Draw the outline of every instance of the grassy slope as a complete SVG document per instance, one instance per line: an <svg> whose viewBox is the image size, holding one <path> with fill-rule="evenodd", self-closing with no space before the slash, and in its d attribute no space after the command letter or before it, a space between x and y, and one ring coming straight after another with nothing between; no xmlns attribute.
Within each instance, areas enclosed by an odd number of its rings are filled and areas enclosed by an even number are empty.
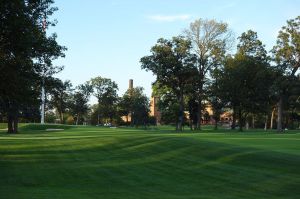
<svg viewBox="0 0 300 199"><path fill-rule="evenodd" d="M117 129L82 127L81 128L72 128L59 132L31 131L27 128L22 134L12 135L0 134L0 198L119 198L152 198L173 199L204 198L208 199L213 198L252 198L299 198L300 170L300 134L234 133L188 133L178 134L167 129L147 131L131 129Z"/></svg>

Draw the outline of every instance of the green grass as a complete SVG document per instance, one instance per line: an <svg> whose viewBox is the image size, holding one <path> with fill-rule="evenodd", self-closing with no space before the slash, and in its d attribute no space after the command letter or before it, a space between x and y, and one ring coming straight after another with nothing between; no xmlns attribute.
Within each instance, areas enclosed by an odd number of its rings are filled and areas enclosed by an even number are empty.
<svg viewBox="0 0 300 199"><path fill-rule="evenodd" d="M2 129L6 129L7 128L7 124L5 123L0 123L0 131Z"/></svg>
<svg viewBox="0 0 300 199"><path fill-rule="evenodd" d="M52 132L47 132L35 126L20 128L24 131L16 135L7 135L4 130L0 131L0 198L67 198L142 199L189 199L193 198L218 199L227 199L241 198L245 199L288 198L300 198L300 170L300 132L293 131L284 134L270 133L255 131L242 133L220 130L216 132L208 129L201 132L192 133L188 131L177 133L166 127L162 129L141 130L126 128L116 128L77 127L67 126L64 131Z"/></svg>

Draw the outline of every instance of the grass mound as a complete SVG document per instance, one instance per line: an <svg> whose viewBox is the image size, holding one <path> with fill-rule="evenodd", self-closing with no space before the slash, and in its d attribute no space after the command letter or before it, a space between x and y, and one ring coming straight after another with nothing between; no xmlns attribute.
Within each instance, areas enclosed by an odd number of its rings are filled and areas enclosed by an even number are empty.
<svg viewBox="0 0 300 199"><path fill-rule="evenodd" d="M19 129L21 131L41 131L49 129L60 129L64 130L72 128L73 127L69 125L53 124L28 124L24 125L21 125Z"/></svg>
<svg viewBox="0 0 300 199"><path fill-rule="evenodd" d="M5 123L0 123L0 129L6 129L7 128L7 124Z"/></svg>

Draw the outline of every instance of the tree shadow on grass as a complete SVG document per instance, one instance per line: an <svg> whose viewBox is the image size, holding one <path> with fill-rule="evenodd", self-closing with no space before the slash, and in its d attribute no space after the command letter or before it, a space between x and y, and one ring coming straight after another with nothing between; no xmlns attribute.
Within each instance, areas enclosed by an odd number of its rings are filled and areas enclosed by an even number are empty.
<svg viewBox="0 0 300 199"><path fill-rule="evenodd" d="M24 143L24 140L8 142L17 146L23 143L24 147L8 150L0 149L0 175L1 179L0 186L8 187L7 191L16 187L23 188L27 190L39 189L41 196L51 197L55 193L60 193L65 197L80 198L83 194L83 190L89 190L90 198L97 196L104 198L216 198L295 198L299 193L297 188L300 177L298 169L300 162L300 155L276 152L258 148L198 139L188 136L168 136L141 134L142 135L128 134L127 136L123 136L60 140L38 140ZM52 192L47 192L47 187L51 187Z"/></svg>

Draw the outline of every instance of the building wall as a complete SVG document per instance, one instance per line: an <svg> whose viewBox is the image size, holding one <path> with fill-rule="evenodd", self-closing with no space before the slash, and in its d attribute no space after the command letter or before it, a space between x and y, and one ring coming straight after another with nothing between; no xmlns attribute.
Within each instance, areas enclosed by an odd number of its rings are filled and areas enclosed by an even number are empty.
<svg viewBox="0 0 300 199"><path fill-rule="evenodd" d="M159 97L151 97L150 104L150 116L154 116L156 119L156 123L159 124L161 123L161 114L158 108L157 103L159 99Z"/></svg>

